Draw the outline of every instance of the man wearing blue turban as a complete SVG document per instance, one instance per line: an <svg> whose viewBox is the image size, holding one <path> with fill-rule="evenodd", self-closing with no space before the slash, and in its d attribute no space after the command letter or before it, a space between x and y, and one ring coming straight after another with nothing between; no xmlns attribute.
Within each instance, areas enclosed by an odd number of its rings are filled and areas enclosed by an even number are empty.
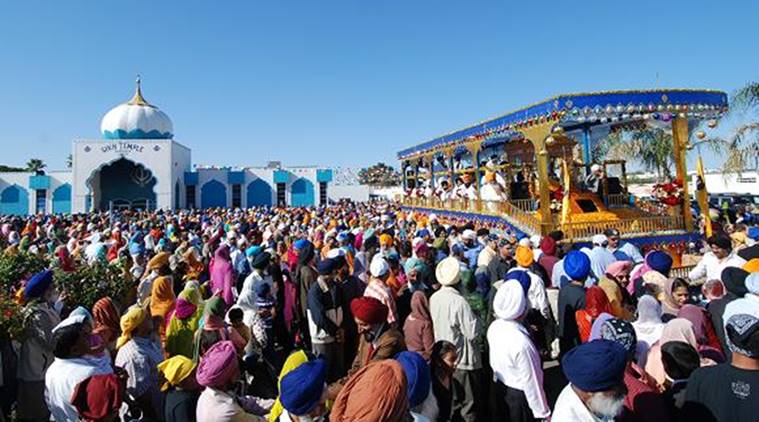
<svg viewBox="0 0 759 422"><path fill-rule="evenodd" d="M56 299L54 282L52 270L44 270L34 275L28 280L24 289L24 297L27 302L31 313L19 354L18 373L19 380L17 401L18 405L17 416L19 420L48 420L49 412L45 400L45 374L49 366L54 361L53 348L53 330L61 321L59 315L52 306Z"/></svg>
<svg viewBox="0 0 759 422"><path fill-rule="evenodd" d="M316 420L325 413L325 403L326 399L325 388L327 365L325 361L321 359L304 363L291 371L282 378L280 385L280 400L285 410L279 418L279 422L293 422L303 420Z"/></svg>

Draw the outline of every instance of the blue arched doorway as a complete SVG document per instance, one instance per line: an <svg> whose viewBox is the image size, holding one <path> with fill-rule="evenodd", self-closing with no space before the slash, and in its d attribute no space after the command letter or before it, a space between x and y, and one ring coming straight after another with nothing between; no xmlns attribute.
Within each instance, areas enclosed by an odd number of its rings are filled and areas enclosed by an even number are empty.
<svg viewBox="0 0 759 422"><path fill-rule="evenodd" d="M291 186L291 205L297 207L304 207L313 206L315 201L314 194L314 186L312 182L303 178L298 178Z"/></svg>
<svg viewBox="0 0 759 422"><path fill-rule="evenodd" d="M143 209L155 209L156 203L156 195L154 191L157 180L149 169L128 159L120 158L104 166L95 172L87 183L93 193L93 205L97 210L122 209L126 208Z"/></svg>
<svg viewBox="0 0 759 422"><path fill-rule="evenodd" d="M3 190L0 196L0 214L7 215L27 215L29 211L28 192L19 186L17 185L11 185Z"/></svg>
<svg viewBox="0 0 759 422"><path fill-rule="evenodd" d="M53 191L52 199L53 203L52 205L53 213L71 213L71 185L67 183L60 186Z"/></svg>
<svg viewBox="0 0 759 422"><path fill-rule="evenodd" d="M272 206L272 199L273 191L270 185L262 179L256 179L247 186L247 201L246 203L247 207L262 206Z"/></svg>
<svg viewBox="0 0 759 422"><path fill-rule="evenodd" d="M201 208L206 208L227 207L227 199L226 188L220 181L212 180L203 185L201 189Z"/></svg>

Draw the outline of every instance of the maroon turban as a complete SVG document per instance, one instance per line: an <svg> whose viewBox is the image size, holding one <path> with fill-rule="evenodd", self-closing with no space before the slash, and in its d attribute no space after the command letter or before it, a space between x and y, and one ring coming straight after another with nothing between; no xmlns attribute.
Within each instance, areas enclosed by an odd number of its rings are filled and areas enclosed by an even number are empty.
<svg viewBox="0 0 759 422"><path fill-rule="evenodd" d="M555 240L552 238L547 236L542 239L540 243L540 247L541 251L547 255L554 255L556 252L557 245Z"/></svg>
<svg viewBox="0 0 759 422"><path fill-rule="evenodd" d="M118 411L121 406L124 392L122 385L114 374L105 374L103 375L94 375L82 381L76 386L71 399L72 404L76 408L81 419L87 421L99 421Z"/></svg>
<svg viewBox="0 0 759 422"><path fill-rule="evenodd" d="M373 325L381 323L387 320L388 313L389 311L387 306L377 299L372 297L363 296L352 300L351 305L351 312L355 318L367 324Z"/></svg>

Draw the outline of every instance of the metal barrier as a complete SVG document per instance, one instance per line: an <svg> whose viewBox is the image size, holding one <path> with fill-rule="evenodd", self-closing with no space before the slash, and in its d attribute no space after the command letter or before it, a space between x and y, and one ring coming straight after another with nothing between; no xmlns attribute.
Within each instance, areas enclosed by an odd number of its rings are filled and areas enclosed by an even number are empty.
<svg viewBox="0 0 759 422"><path fill-rule="evenodd" d="M626 194L615 194L613 195L608 195L605 199L609 208L613 208L628 207L630 206L630 195Z"/></svg>

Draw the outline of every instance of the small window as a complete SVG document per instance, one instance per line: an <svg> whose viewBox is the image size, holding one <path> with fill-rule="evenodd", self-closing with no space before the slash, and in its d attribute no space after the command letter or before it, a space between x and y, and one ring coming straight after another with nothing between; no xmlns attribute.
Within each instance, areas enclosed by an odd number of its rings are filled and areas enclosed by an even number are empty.
<svg viewBox="0 0 759 422"><path fill-rule="evenodd" d="M278 183L276 184L277 192L277 205L280 206L286 206L286 184L284 183Z"/></svg>
<svg viewBox="0 0 759 422"><path fill-rule="evenodd" d="M239 184L233 184L232 187L232 208L240 208L241 206L241 185Z"/></svg>
<svg viewBox="0 0 759 422"><path fill-rule="evenodd" d="M186 187L186 207L189 209L193 209L195 208L196 194L196 186L194 185L189 185L187 186Z"/></svg>
<svg viewBox="0 0 759 422"><path fill-rule="evenodd" d="M37 189L35 197L35 213L44 213L46 210L46 189Z"/></svg>

